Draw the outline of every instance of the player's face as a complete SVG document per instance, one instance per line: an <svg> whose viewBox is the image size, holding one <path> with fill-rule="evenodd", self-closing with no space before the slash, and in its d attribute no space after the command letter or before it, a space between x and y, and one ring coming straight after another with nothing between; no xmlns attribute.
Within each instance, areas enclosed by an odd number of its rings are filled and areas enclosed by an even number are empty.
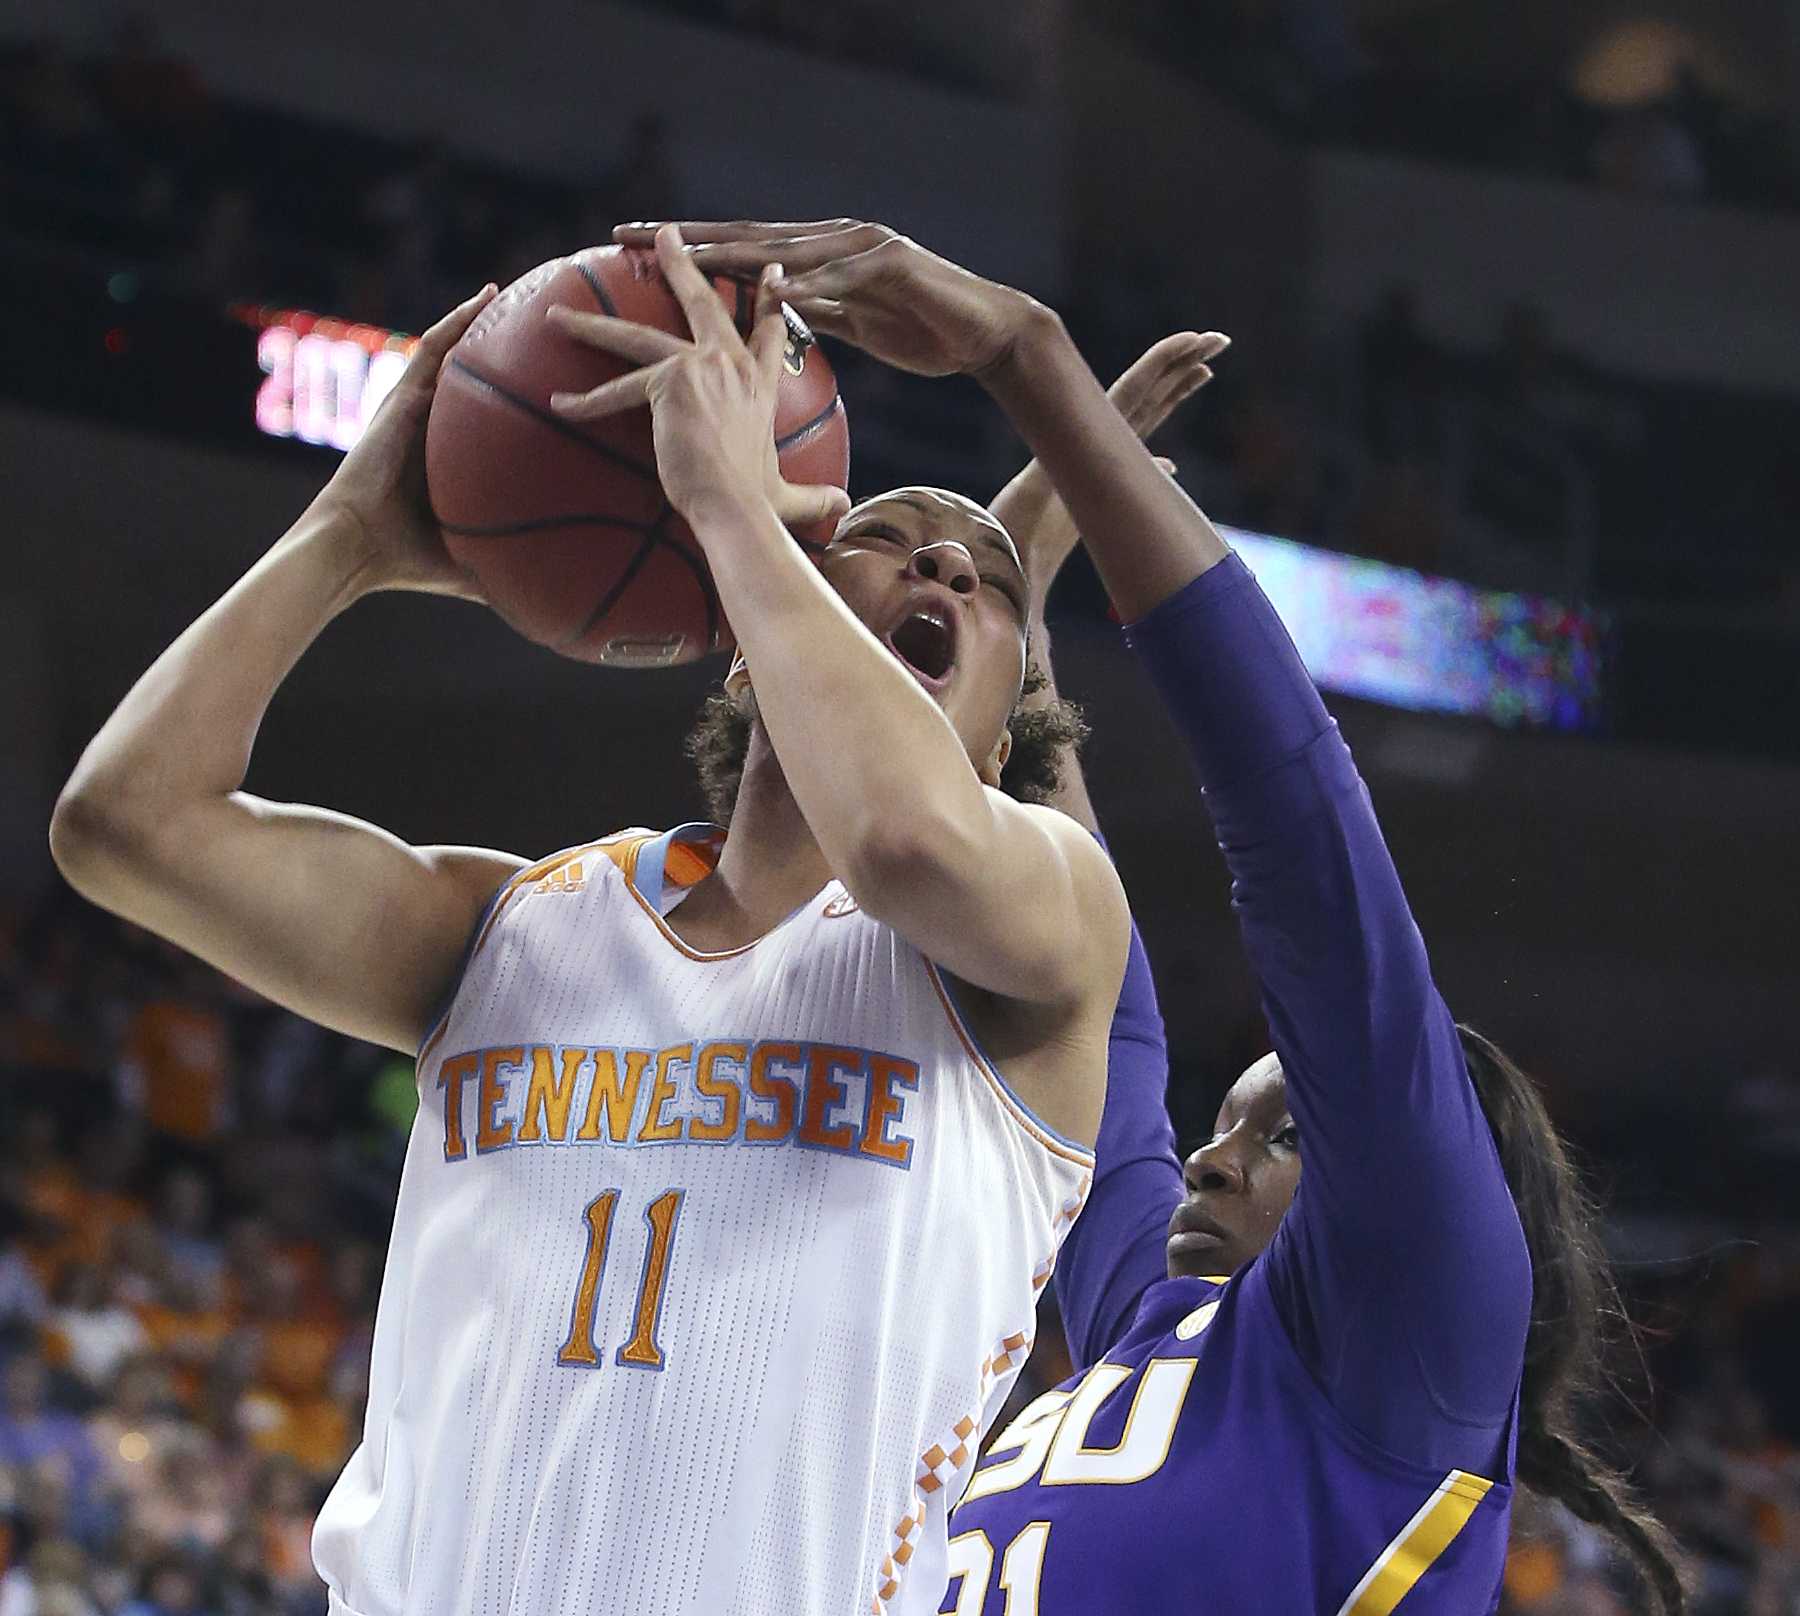
<svg viewBox="0 0 1800 1616"><path fill-rule="evenodd" d="M1292 1201L1300 1176L1299 1140L1286 1101L1284 1073L1273 1052L1247 1069L1228 1092L1216 1119L1214 1136L1190 1154L1183 1165L1187 1196L1171 1218L1166 1257L1169 1276L1229 1276L1265 1250Z"/></svg>
<svg viewBox="0 0 1800 1616"><path fill-rule="evenodd" d="M896 490L864 502L847 514L820 560L821 570L855 613L945 711L983 777L995 784L1005 756L1006 726L1018 697L1024 669L1026 580L1018 552L1005 528L980 505L947 490L919 487Z"/></svg>

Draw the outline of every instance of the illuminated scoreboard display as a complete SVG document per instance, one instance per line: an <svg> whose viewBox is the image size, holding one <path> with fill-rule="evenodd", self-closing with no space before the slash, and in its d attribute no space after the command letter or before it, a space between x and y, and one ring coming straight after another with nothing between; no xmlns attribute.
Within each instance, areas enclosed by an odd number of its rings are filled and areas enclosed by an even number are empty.
<svg viewBox="0 0 1800 1616"><path fill-rule="evenodd" d="M347 451L359 438L371 416L402 374L418 339L378 327L297 310L250 308L233 311L258 329L257 357L264 378L255 395L255 426L268 435Z"/></svg>
<svg viewBox="0 0 1800 1616"><path fill-rule="evenodd" d="M1605 621L1595 610L1520 592L1479 589L1469 584L1261 534L1224 529L1280 613L1312 675L1323 688L1398 707L1479 716L1501 724L1584 731L1601 723Z"/></svg>
<svg viewBox="0 0 1800 1616"><path fill-rule="evenodd" d="M1589 609L1519 592L1489 590L1268 535L1224 529L1279 611L1316 681L1327 690L1411 710L1473 715L1501 724L1576 730L1596 728L1602 716L1603 620ZM254 403L256 427L269 435L347 451L404 370L417 339L381 328L295 310L244 308L235 312L258 330L258 360L264 376Z"/></svg>

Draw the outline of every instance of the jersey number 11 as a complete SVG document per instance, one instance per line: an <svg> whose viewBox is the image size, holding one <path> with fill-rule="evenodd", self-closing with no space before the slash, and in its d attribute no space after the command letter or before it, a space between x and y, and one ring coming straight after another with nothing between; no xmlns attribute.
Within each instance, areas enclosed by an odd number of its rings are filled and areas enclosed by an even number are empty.
<svg viewBox="0 0 1800 1616"><path fill-rule="evenodd" d="M643 1212L650 1233L639 1285L634 1331L614 1357L617 1364L660 1371L665 1363L655 1334L668 1279L671 1249L684 1192L671 1188L654 1199ZM603 1191L586 1206L584 1216L588 1231L585 1258L574 1301L569 1332L556 1357L559 1364L591 1368L599 1366L600 1358L593 1340L594 1317L611 1234L613 1215L621 1193L617 1188Z"/></svg>

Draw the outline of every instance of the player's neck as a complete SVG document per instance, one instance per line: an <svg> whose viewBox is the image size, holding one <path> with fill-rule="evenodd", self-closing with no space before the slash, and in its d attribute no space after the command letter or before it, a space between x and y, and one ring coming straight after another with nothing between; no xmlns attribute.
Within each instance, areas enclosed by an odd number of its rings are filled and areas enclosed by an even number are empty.
<svg viewBox="0 0 1800 1616"><path fill-rule="evenodd" d="M689 945L715 951L740 946L764 935L825 886L833 874L792 793L772 749L759 725L752 735L728 835L714 871L671 916L671 923Z"/></svg>

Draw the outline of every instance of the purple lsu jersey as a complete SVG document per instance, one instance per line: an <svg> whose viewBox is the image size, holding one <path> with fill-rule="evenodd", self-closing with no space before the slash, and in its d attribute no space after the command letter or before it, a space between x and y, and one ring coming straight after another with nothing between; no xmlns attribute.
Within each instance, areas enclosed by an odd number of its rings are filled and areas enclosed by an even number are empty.
<svg viewBox="0 0 1800 1616"><path fill-rule="evenodd" d="M1267 1265L1256 1262L1230 1281L1173 1278L1152 1286L1128 1332L1091 1368L1029 1404L992 1443L950 1521L952 1580L940 1609L955 1616L1082 1616L1189 1611L1208 1616L1385 1616L1389 1612L1479 1616L1496 1608L1506 1547L1511 1487L1462 1470L1434 1471L1384 1452L1352 1429L1325 1398L1295 1352L1266 1285Z"/></svg>
<svg viewBox="0 0 1800 1616"><path fill-rule="evenodd" d="M1192 754L1280 1064L1303 1172L1269 1247L1228 1281L1165 1277L1169 1217L1186 1193L1165 1103L1167 1049L1147 960L1135 942L1110 1039L1108 1085L1090 1197L1059 1255L1056 1285L1076 1377L1033 1402L990 1445L950 1520L953 1579L939 1608L956 1616L1313 1616L1481 1616L1498 1606L1510 1508L1518 1392L1531 1300L1530 1258L1495 1145L1366 789L1279 619L1235 556L1200 575L1127 632Z"/></svg>

